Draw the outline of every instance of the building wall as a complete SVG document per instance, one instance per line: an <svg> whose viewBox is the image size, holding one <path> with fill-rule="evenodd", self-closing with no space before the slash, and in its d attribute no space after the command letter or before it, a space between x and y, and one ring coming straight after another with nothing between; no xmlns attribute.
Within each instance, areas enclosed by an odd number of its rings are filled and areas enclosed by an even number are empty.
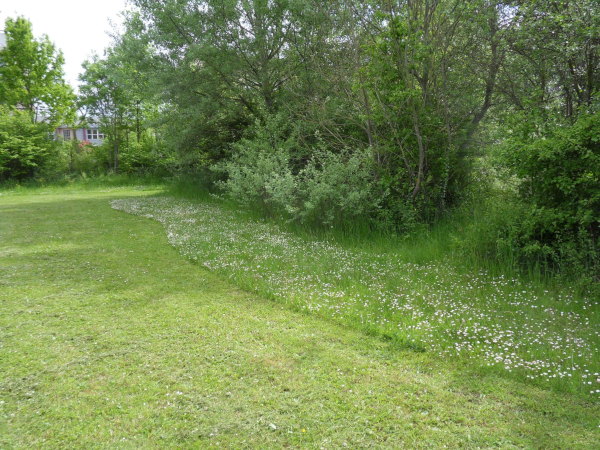
<svg viewBox="0 0 600 450"><path fill-rule="evenodd" d="M75 136L78 141L83 141L85 140L89 142L94 145L101 145L104 140L102 139L90 139L89 129L85 128L79 128L75 130ZM66 126L62 126L55 129L55 133L58 139L64 136L63 130L67 129L71 129L71 138L73 138L73 130Z"/></svg>
<svg viewBox="0 0 600 450"><path fill-rule="evenodd" d="M104 140L102 139L92 139L91 137L91 133L86 130L86 139L94 145L100 145L102 144ZM96 127L95 127L91 127L95 130L99 129Z"/></svg>

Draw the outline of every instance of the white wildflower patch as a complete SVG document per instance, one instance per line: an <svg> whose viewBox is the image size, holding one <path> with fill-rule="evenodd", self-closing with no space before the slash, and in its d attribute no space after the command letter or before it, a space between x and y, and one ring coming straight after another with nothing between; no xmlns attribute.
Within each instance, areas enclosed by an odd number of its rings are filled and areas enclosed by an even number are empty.
<svg viewBox="0 0 600 450"><path fill-rule="evenodd" d="M170 198L131 198L111 201L112 208L160 221L164 225L169 242L188 258L229 278L242 287L256 291L294 307L345 323L353 323L397 337L407 343L437 353L444 358L460 358L557 386L576 386L595 396L600 396L599 356L600 330L596 316L598 302L593 299L576 297L569 290L555 294L537 289L519 280L491 276L485 273L459 273L448 263L418 265L405 262L390 254L383 255L349 250L327 241L306 241L271 224L245 220L215 205L201 204Z"/></svg>

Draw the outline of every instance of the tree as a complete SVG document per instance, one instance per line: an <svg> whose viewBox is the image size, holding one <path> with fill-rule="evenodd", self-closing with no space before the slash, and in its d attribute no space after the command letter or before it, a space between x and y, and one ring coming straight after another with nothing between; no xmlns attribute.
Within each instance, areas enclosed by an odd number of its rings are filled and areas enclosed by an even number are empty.
<svg viewBox="0 0 600 450"><path fill-rule="evenodd" d="M128 37L148 44L141 52L138 44L138 55L146 60L143 64L151 80L149 91L155 93L163 112L162 118L169 137L180 149L186 159L191 154L204 161L218 159L230 153L230 144L241 138L243 130L255 122L256 117L266 124L266 117L298 104L290 101L290 87L298 77L302 64L312 54L303 51L310 47L309 41L318 26L313 17L315 1L264 0L238 1L195 0L187 1L174 0L156 1L134 0L139 12L129 13L126 24Z"/></svg>
<svg viewBox="0 0 600 450"><path fill-rule="evenodd" d="M0 180L9 179L15 179L19 180L36 175L58 160L57 144L52 138L52 129L46 123L32 123L27 111L20 111L0 105Z"/></svg>
<svg viewBox="0 0 600 450"><path fill-rule="evenodd" d="M135 111L135 102L120 75L122 71L118 60L109 54L106 58L102 59L95 55L83 64L84 73L79 76L81 82L80 89L80 103L89 117L99 121L101 127L104 131L109 144L109 169L117 173L119 166L119 157L120 147L127 134L130 125L132 110Z"/></svg>
<svg viewBox="0 0 600 450"><path fill-rule="evenodd" d="M63 56L45 34L41 39L37 40L33 37L31 22L22 17L16 19L8 18L5 23L6 47L0 50L0 104L30 112L32 122L43 121L53 124L58 124L66 120L72 113L75 98L72 88L65 82L63 70L64 60Z"/></svg>
<svg viewBox="0 0 600 450"><path fill-rule="evenodd" d="M517 25L511 31L509 38L513 58L509 76L513 79L512 87L509 98L516 109L521 111L533 109L542 116L542 120L552 123L554 119L552 115L572 118L571 123L575 120L578 113L593 106L600 90L600 11L597 0L575 0L563 1L535 0L535 1L513 1L514 21ZM518 80L515 86L514 80Z"/></svg>
<svg viewBox="0 0 600 450"><path fill-rule="evenodd" d="M197 89L195 95L205 95L222 105L231 102L240 104L253 114L259 114L259 108L276 109L282 87L293 74L294 64L288 56L292 39L298 39L301 30L299 2L254 0L241 2L233 1L193 0L186 2L167 0L163 2L136 0L135 4L140 8L143 20L150 24L148 29L156 46L163 51L156 55L186 77L185 81L195 81L196 86L211 88Z"/></svg>

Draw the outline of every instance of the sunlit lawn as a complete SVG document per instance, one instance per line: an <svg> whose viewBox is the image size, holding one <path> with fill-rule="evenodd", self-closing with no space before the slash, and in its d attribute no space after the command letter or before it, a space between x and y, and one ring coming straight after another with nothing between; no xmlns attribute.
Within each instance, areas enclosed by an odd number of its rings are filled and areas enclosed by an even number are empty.
<svg viewBox="0 0 600 450"><path fill-rule="evenodd" d="M66 193L55 190L48 194L0 195L0 448L323 448L328 449L351 448L600 448L600 406L595 399L544 389L440 356L436 351L416 352L396 342L366 335L359 327L337 324L329 318L293 311L301 306L262 298L239 290L217 273L185 259L169 244L161 223L111 209L109 199L147 194L139 189Z"/></svg>

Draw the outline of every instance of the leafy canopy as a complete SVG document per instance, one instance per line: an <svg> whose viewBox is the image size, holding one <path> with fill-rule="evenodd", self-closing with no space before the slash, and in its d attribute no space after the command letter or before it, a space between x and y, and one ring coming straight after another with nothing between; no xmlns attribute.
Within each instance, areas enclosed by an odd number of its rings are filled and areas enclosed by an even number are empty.
<svg viewBox="0 0 600 450"><path fill-rule="evenodd" d="M75 96L71 87L65 82L63 69L64 59L61 51L57 49L45 34L41 39L34 39L31 22L21 16L16 19L8 18L5 23L6 47L0 50L0 104L29 112L33 121L45 121L49 123L56 124L67 121L73 112Z"/></svg>

